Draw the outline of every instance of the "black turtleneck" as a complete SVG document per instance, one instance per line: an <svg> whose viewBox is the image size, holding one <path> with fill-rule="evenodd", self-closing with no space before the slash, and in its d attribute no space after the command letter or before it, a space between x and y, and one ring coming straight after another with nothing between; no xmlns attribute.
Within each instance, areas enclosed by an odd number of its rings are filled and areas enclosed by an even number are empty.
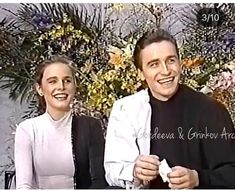
<svg viewBox="0 0 235 191"><path fill-rule="evenodd" d="M155 98L149 90L150 99L150 103L152 111L151 122L151 134L150 153L159 156L161 160L165 158L167 161L170 167L177 166L182 166L188 168L197 170L199 175L199 187L206 188L225 188L225 182L220 179L220 173L212 172L212 168L216 168L216 165L220 165L229 161L231 164L235 165L234 161L235 148L234 139L225 140L225 137L221 138L221 133L223 132L223 128L226 127L227 132L234 133L233 125L226 109L220 104L211 98L201 93L193 91L193 90L183 85L180 85L175 95L166 101L161 101ZM156 180L150 183L150 188L168 188L168 184L164 184L159 176ZM218 170L223 173L226 178L230 176L234 178L235 172L235 167L228 170L226 166ZM214 135L217 138L213 138Z"/></svg>

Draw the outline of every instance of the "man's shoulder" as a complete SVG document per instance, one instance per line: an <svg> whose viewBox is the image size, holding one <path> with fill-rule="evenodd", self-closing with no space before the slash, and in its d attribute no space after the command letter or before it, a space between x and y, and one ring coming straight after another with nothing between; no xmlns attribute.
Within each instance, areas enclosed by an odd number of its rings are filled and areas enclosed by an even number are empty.
<svg viewBox="0 0 235 191"><path fill-rule="evenodd" d="M149 97L147 89L143 90L142 90L136 93L122 98L115 101L113 105L112 111L128 111L126 112L139 111L142 107L142 106L149 102Z"/></svg>
<svg viewBox="0 0 235 191"><path fill-rule="evenodd" d="M201 108L212 109L224 109L224 105L216 100L216 99L212 97L201 92L199 92L185 85L182 86L184 93L185 99L189 104L190 102L196 106Z"/></svg>
<svg viewBox="0 0 235 191"><path fill-rule="evenodd" d="M115 101L116 104L121 104L125 103L126 104L131 103L129 104L135 103L149 101L149 98L147 89L143 89L145 90L142 90L131 95L129 95Z"/></svg>

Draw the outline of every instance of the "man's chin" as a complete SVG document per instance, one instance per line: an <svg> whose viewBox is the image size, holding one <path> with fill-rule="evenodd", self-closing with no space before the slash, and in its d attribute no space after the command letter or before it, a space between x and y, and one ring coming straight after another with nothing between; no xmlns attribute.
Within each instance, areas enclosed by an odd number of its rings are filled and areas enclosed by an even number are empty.
<svg viewBox="0 0 235 191"><path fill-rule="evenodd" d="M158 92L159 97L163 97L161 98L165 100L163 101L166 101L172 97L177 92L178 86L176 87L169 88L165 89L162 89L162 91L155 91Z"/></svg>
<svg viewBox="0 0 235 191"><path fill-rule="evenodd" d="M177 91L178 87L173 87L175 88L172 88L165 92L165 97L171 98Z"/></svg>

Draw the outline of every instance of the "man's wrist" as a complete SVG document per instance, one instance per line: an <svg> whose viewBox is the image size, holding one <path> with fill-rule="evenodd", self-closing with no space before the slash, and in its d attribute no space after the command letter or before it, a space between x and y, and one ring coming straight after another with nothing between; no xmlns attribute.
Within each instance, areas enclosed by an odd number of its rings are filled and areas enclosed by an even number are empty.
<svg viewBox="0 0 235 191"><path fill-rule="evenodd" d="M137 177L135 169L136 165L134 165L133 172L133 185L134 183L135 187L139 187L142 183L142 181Z"/></svg>
<svg viewBox="0 0 235 191"><path fill-rule="evenodd" d="M192 170L195 183L195 186L193 187L198 187L199 185L199 179L198 172L196 170Z"/></svg>

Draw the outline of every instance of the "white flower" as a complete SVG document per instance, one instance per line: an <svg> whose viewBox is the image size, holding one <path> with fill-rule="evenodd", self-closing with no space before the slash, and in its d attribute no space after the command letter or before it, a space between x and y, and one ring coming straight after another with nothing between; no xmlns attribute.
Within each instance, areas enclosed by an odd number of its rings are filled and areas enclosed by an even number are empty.
<svg viewBox="0 0 235 191"><path fill-rule="evenodd" d="M231 61L226 64L225 63L225 68L232 70L235 70L235 59Z"/></svg>
<svg viewBox="0 0 235 191"><path fill-rule="evenodd" d="M212 93L213 91L211 88L206 85L199 91L205 94Z"/></svg>

